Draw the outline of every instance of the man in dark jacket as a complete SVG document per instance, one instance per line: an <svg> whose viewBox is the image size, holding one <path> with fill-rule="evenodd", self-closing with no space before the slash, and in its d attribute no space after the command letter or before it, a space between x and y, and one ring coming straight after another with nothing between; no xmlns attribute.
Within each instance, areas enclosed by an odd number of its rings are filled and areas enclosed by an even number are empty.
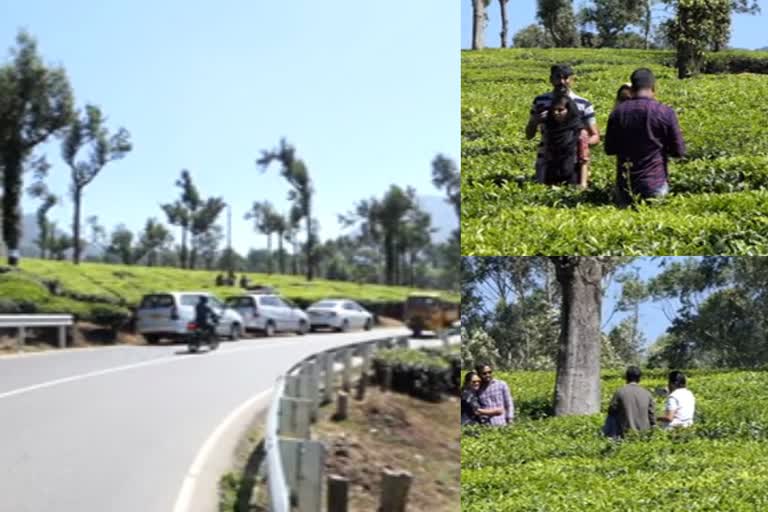
<svg viewBox="0 0 768 512"><path fill-rule="evenodd" d="M653 397L649 391L639 386L641 372L638 367L630 366L626 371L625 377L627 384L615 393L610 403L608 410L609 420L612 416L614 423L614 428L609 429L606 435L622 437L628 430L645 431L656 425L655 403ZM607 421L606 428L613 422Z"/></svg>
<svg viewBox="0 0 768 512"><path fill-rule="evenodd" d="M208 296L202 295L199 299L198 303L195 308L195 322L200 330L204 332L208 335L212 335L214 328L214 323L217 319L217 316L208 304Z"/></svg>
<svg viewBox="0 0 768 512"><path fill-rule="evenodd" d="M655 100L655 77L649 69L641 68L631 74L632 97L618 105L609 117L605 138L605 150L607 155L617 155L617 189L619 206L625 207L631 204L634 197L646 199L665 196L669 191L667 162L669 158L684 156L686 149L677 117L673 109Z"/></svg>

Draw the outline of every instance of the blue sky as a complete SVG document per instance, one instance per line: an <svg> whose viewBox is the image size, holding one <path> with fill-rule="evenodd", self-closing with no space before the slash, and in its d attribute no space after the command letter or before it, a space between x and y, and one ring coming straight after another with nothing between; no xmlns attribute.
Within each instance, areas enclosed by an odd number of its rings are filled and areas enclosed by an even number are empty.
<svg viewBox="0 0 768 512"><path fill-rule="evenodd" d="M317 191L315 203L323 239L340 235L336 214L348 212L359 199L382 195L391 183L414 186L421 195L444 195L431 185L431 161L438 152L459 160L459 80L458 9L446 9L443 0L421 0L407 7L389 2L258 2L239 0L218 3L174 0L160 2L115 0L110 2L25 0L1 5L0 46L5 63L19 27L35 36L44 61L66 67L79 107L92 101L106 113L110 130L124 125L131 133L135 149L121 161L110 163L85 191L83 218L96 213L109 230L120 222L137 231L151 215L164 220L158 204L176 199L178 189L173 185L183 168L188 168L205 197L219 195L232 205L233 244L237 250L265 246L264 235L257 235L243 216L254 200L268 199L280 210L288 211L287 186L275 167L262 175L253 164L261 150L275 147L282 136L297 147L297 155L307 163ZM53 165L48 183L57 195L67 195L70 173L60 157L60 144L56 140L43 149ZM71 222L71 201L53 209L50 216L69 229ZM24 213L33 213L38 202L24 198Z"/></svg>
<svg viewBox="0 0 768 512"><path fill-rule="evenodd" d="M730 45L737 48L754 49L768 46L768 36L765 32L765 27L768 22L768 0L757 0L762 12L754 16L741 14L732 16L732 33ZM507 4L509 32L509 45L514 34L521 29L536 22L536 0L513 0ZM492 0L488 10L489 22L485 33L487 47L500 47L500 18L498 0ZM461 0L461 48L471 48L472 20L472 2L468 0ZM663 4L657 3L654 9L654 16L664 18ZM577 9L588 3L583 0L574 0L573 4Z"/></svg>

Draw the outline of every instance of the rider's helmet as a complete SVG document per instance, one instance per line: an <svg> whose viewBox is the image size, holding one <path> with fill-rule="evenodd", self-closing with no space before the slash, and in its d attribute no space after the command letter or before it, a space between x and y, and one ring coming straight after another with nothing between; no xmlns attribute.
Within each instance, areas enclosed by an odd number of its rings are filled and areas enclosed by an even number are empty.
<svg viewBox="0 0 768 512"><path fill-rule="evenodd" d="M202 295L201 297L200 295L199 302L201 304L206 304L208 301L208 297L204 295Z"/></svg>

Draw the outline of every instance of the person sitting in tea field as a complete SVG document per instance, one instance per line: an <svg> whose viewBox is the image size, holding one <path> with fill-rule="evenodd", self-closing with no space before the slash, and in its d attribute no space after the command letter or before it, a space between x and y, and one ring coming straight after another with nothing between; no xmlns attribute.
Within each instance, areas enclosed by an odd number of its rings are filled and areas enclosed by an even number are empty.
<svg viewBox="0 0 768 512"><path fill-rule="evenodd" d="M481 407L478 393L481 386L481 378L475 371L466 373L461 396L461 426L481 424L488 425L491 417L500 415L504 412L502 408L486 409Z"/></svg>
<svg viewBox="0 0 768 512"><path fill-rule="evenodd" d="M605 146L606 155L617 155L617 199L620 207L630 206L634 197L645 199L663 197L669 192L667 160L671 157L682 157L685 153L686 149L677 117L673 109L655 100L656 81L652 71L642 67L631 74L631 87L632 97L620 103L610 115L606 131Z"/></svg>
<svg viewBox="0 0 768 512"><path fill-rule="evenodd" d="M579 177L578 183L585 187L588 173L589 146L599 143L599 133L596 122L594 106L588 100L573 93L572 89L575 79L575 73L570 66L561 64L551 66L550 73L550 82L553 87L552 91L538 96L534 99L526 129L526 139L533 139L539 130L542 134L542 140L539 146L536 163L536 182L541 183L546 183L546 145L547 121L550 117L550 112L553 100L558 93L567 95L575 104L580 116L583 126L583 132L580 132L579 141L579 158L582 162L583 175Z"/></svg>
<svg viewBox="0 0 768 512"><path fill-rule="evenodd" d="M667 398L664 415L659 417L658 420L664 428L685 427L693 425L695 410L695 398L691 391L686 388L686 377L681 371L673 371L669 374L668 383L670 393Z"/></svg>
<svg viewBox="0 0 768 512"><path fill-rule="evenodd" d="M483 409L492 409L501 408L502 413L491 417L490 424L496 426L502 426L512 423L514 416L514 404L508 386L505 382L492 378L493 371L491 366L487 364L480 364L475 367L477 373L481 378L481 384L478 394L480 404Z"/></svg>
<svg viewBox="0 0 768 512"><path fill-rule="evenodd" d="M606 435L612 437L623 437L628 430L644 431L649 429L656 424L656 413L654 399L650 392L639 385L641 374L641 369L635 366L629 366L625 374L626 385L615 392L608 409L608 417L602 431Z"/></svg>

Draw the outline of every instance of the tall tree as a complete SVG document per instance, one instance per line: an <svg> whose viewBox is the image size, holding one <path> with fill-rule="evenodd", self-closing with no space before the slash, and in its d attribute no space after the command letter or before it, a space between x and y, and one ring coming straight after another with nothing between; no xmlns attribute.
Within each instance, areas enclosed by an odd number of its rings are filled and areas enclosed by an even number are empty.
<svg viewBox="0 0 768 512"><path fill-rule="evenodd" d="M129 133L122 127L110 137L108 130L104 126L104 118L99 107L91 105L86 105L82 120L75 114L67 127L62 146L62 153L63 159L70 168L72 181L70 189L74 205L72 230L74 243L73 262L79 265L81 257L80 226L82 198L84 188L91 183L108 162L122 158L131 150L130 137ZM90 147L90 152L86 160L77 160L78 152L86 147Z"/></svg>
<svg viewBox="0 0 768 512"><path fill-rule="evenodd" d="M556 47L577 47L579 44L579 38L576 17L573 11L572 0L537 0L537 18L548 33Z"/></svg>
<svg viewBox="0 0 768 512"><path fill-rule="evenodd" d="M135 252L133 243L134 235L128 228L121 224L115 227L111 235L110 244L107 248L107 254L117 258L120 263L127 265L132 265L135 261Z"/></svg>
<svg viewBox="0 0 768 512"><path fill-rule="evenodd" d="M166 214L169 223L180 227L182 232L181 241L180 256L179 254L181 268L188 268L189 264L189 253L187 243L188 234L195 218L196 213L202 204L202 200L198 191L192 180L189 170L182 170L181 176L175 183L177 187L181 188L181 195L179 199L172 203L160 205Z"/></svg>
<svg viewBox="0 0 768 512"><path fill-rule="evenodd" d="M499 0L500 13L501 17L501 30L500 34L501 42L501 48L507 48L508 32L508 22L506 6L507 7L508 0Z"/></svg>
<svg viewBox="0 0 768 512"><path fill-rule="evenodd" d="M279 216L272 205L269 201L253 202L251 210L245 214L245 220L253 220L255 230L267 236L267 251L269 255L268 266L268 274L273 273L273 263L272 236L276 229L276 223L275 219Z"/></svg>
<svg viewBox="0 0 768 512"><path fill-rule="evenodd" d="M206 243L206 248L210 249L211 241L216 238L209 231L215 228L215 224L219 216L226 206L222 198L216 197L212 197L200 202L200 206L193 214L192 221L190 225L190 233L192 236L192 248L189 268L196 268L197 256L200 251L200 246L203 241ZM215 250L212 256L210 250L206 254L211 258L215 258ZM219 240L215 246L218 247ZM213 261L213 259L209 259L208 261ZM209 267L213 264L208 264Z"/></svg>
<svg viewBox="0 0 768 512"><path fill-rule="evenodd" d="M600 368L601 326L600 322L602 298L602 281L616 266L617 260L606 257L587 257L569 256L550 258L555 266L557 279L560 284L562 297L561 316L561 327L554 404L555 415L590 414L600 412Z"/></svg>
<svg viewBox="0 0 768 512"><path fill-rule="evenodd" d="M435 187L441 189L445 189L446 199L453 207L458 218L460 221L461 203L461 179L459 171L455 162L451 159L439 154L432 160L432 181Z"/></svg>
<svg viewBox="0 0 768 512"><path fill-rule="evenodd" d="M22 30L16 37L17 48L11 50L12 62L0 68L0 168L2 172L2 222L3 240L7 248L9 265L16 266L19 261L19 241L21 237L21 224L20 201L24 163L30 156L35 147L44 142L50 135L58 132L67 125L73 114L73 97L70 85L63 68L46 67L38 54L35 40Z"/></svg>
<svg viewBox="0 0 768 512"><path fill-rule="evenodd" d="M51 194L48 188L43 181L39 180L28 188L28 192L32 197L40 199L42 202L36 212L36 220L39 232L38 237L35 242L40 250L40 257L45 260L47 249L50 244L50 222L47 218L48 211L58 203L58 199L55 195Z"/></svg>
<svg viewBox="0 0 768 512"><path fill-rule="evenodd" d="M140 235L137 250L136 261L146 257L148 266L156 266L158 251L160 251L172 241L173 237L165 226L154 218L149 218L146 223L144 229Z"/></svg>
<svg viewBox="0 0 768 512"><path fill-rule="evenodd" d="M597 29L600 40L600 47L616 47L618 38L629 26L641 23L645 12L646 4L641 0L592 0L593 6L584 8L581 12L582 22L593 23Z"/></svg>
<svg viewBox="0 0 768 512"><path fill-rule="evenodd" d="M473 12L473 24L472 47L473 51L485 48L485 34L484 34L487 21L487 16L486 9L490 3L490 0L472 0Z"/></svg>
<svg viewBox="0 0 768 512"><path fill-rule="evenodd" d="M197 242L197 251L205 269L212 270L215 265L219 247L224 238L223 228L218 225L213 225L198 237Z"/></svg>
<svg viewBox="0 0 768 512"><path fill-rule="evenodd" d="M288 199L293 202L294 207L293 212L306 220L306 231L307 235L305 252L307 264L307 280L311 281L313 277L314 232L312 224L312 199L315 191L306 166L303 161L295 157L295 148L282 139L278 148L270 151L262 151L262 157L257 161L257 165L261 167L262 171L266 170L272 161L278 161L281 165L281 174L288 182L292 188L288 195Z"/></svg>

